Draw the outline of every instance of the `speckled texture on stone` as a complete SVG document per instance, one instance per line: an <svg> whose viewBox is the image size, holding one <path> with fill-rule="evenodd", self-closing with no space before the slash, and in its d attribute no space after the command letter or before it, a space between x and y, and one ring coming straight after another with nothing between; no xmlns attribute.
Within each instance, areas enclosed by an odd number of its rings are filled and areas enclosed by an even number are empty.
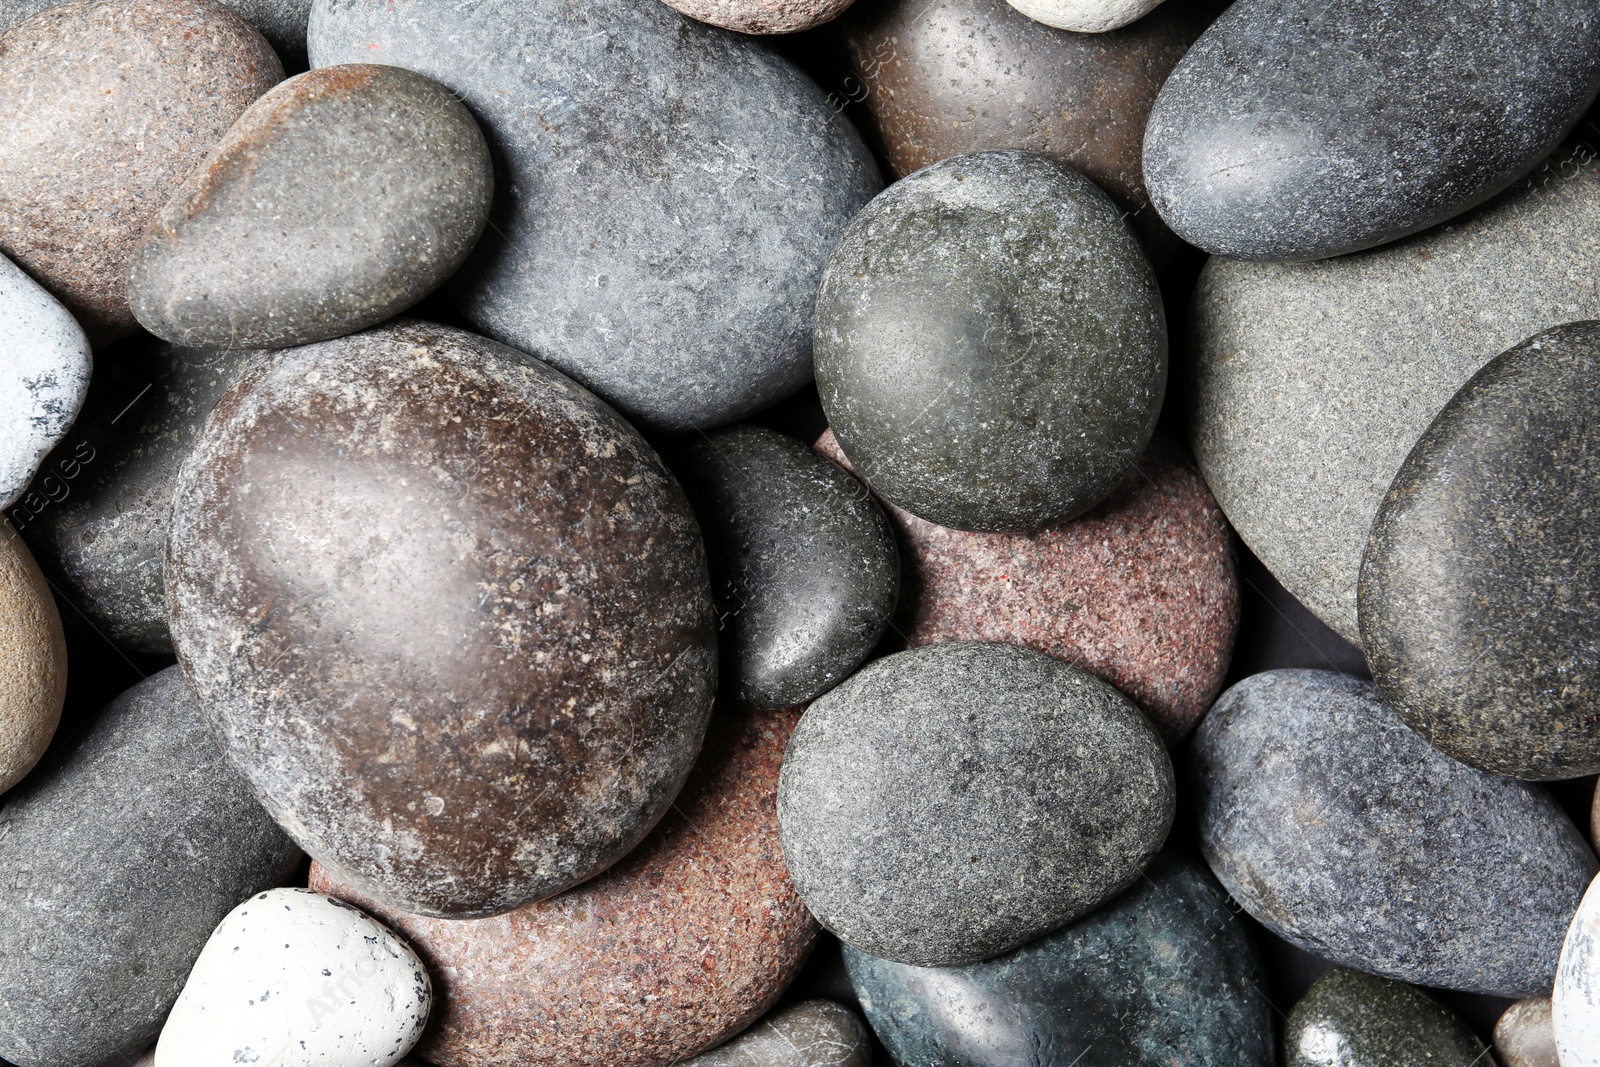
<svg viewBox="0 0 1600 1067"><path fill-rule="evenodd" d="M127 284L129 304L143 327L171 342L192 347L273 348L316 342L371 327L395 315L437 288L462 264L485 226L494 190L488 144L464 105L436 82L394 66L349 64L305 73L279 85L249 107L202 165L154 218L132 253Z"/></svg>
<svg viewBox="0 0 1600 1067"><path fill-rule="evenodd" d="M883 513L862 484L794 439L760 427L738 426L697 439L688 446L677 468L705 536L721 642L722 692L758 707L787 707L805 703L836 685L862 662L877 643L895 607L899 583L899 560L892 531Z"/></svg>
<svg viewBox="0 0 1600 1067"><path fill-rule="evenodd" d="M67 683L67 652L61 620L47 583L23 541L6 525L0 522L0 793L20 782L44 754L59 724Z"/></svg>
<svg viewBox="0 0 1600 1067"><path fill-rule="evenodd" d="M1284 1024L1284 1067L1486 1067L1495 1067L1484 1046L1464 1023L1424 992L1406 984L1340 967L1321 976L1291 1011Z"/></svg>
<svg viewBox="0 0 1600 1067"><path fill-rule="evenodd" d="M1174 814L1173 771L1158 735L1131 701L1106 683L1047 655L1009 644L956 642L902 652L873 662L810 706L788 747L779 788L778 813L786 862L805 903L820 922L847 944L881 958L922 966L944 966L988 959L1059 927L1109 899L1137 879L1164 842Z"/></svg>
<svg viewBox="0 0 1600 1067"><path fill-rule="evenodd" d="M666 0L671 7L698 21L748 34L778 34L798 32L813 28L836 18L850 6L853 0Z"/></svg>
<svg viewBox="0 0 1600 1067"><path fill-rule="evenodd" d="M306 24L312 0L220 0L255 27L271 44L281 57L303 59L306 47ZM0 33L34 13L58 5L62 0L5 0L0 6Z"/></svg>
<svg viewBox="0 0 1600 1067"><path fill-rule="evenodd" d="M1004 956L972 966L934 970L889 963L845 947L845 963L868 1018L897 1063L925 1067L1164 1067L1178 1064L1223 1067L1274 1067L1273 1010L1265 995L1263 968L1231 902L1199 863L1165 852L1133 887L1105 907L1055 933Z"/></svg>
<svg viewBox="0 0 1600 1067"><path fill-rule="evenodd" d="M1011 5L1032 19L1050 26L1079 33L1102 33L1128 25L1154 10L1161 0L1008 0Z"/></svg>
<svg viewBox="0 0 1600 1067"><path fill-rule="evenodd" d="M124 282L129 253L147 222L251 102L283 78L282 66L265 39L234 13L210 0L72 0L11 26L0 41L0 249L66 304L96 345L131 334L137 326L126 301Z"/></svg>
<svg viewBox="0 0 1600 1067"><path fill-rule="evenodd" d="M1502 1014L1494 1029L1493 1047L1502 1067L1561 1067L1557 1052L1552 1017L1551 997L1541 996L1518 1001Z"/></svg>
<svg viewBox="0 0 1600 1067"><path fill-rule="evenodd" d="M1074 517L1104 499L1148 443L1161 407L1167 372L1167 337L1160 295L1149 263L1110 199L1081 174L1044 157L1018 152L989 152L943 160L895 184L852 221L829 260L817 302L816 373L821 400L838 441L873 490L914 514L946 527L994 532L1032 529Z"/></svg>
<svg viewBox="0 0 1600 1067"><path fill-rule="evenodd" d="M1600 322L1571 323L1538 335L1484 365L1447 404L1410 453L1378 511L1365 554L1358 602L1365 657L1385 700L1414 729L1450 756L1494 773L1535 780L1570 778L1600 772L1600 534L1592 512L1600 484Z"/></svg>
<svg viewBox="0 0 1600 1067"><path fill-rule="evenodd" d="M1552 151L1588 108L1600 86L1600 16L1583 0L1471 0L1442 6L1432 0L1351 0L1330 6L1314 0L1237 0L1197 41L1164 84L1148 118L1143 165L1154 207L1180 237L1211 253L1237 259L1310 260L1348 253L1407 235L1450 218L1508 187Z"/></svg>
<svg viewBox="0 0 1600 1067"><path fill-rule="evenodd" d="M867 1028L853 1011L839 1004L825 1000L811 1000L771 1013L753 1028L719 1048L684 1062L682 1067L871 1067L872 1045Z"/></svg>
<svg viewBox="0 0 1600 1067"><path fill-rule="evenodd" d="M1327 960L1398 980L1500 996L1527 996L1548 992L1568 920L1598 864L1580 833L1543 788L1470 768L1431 747L1381 702L1374 684L1328 671L1280 670L1251 676L1226 691L1195 733L1190 753L1202 848L1214 873L1251 915L1289 942Z"/></svg>
<svg viewBox="0 0 1600 1067"><path fill-rule="evenodd" d="M1563 157L1500 200L1468 218L1387 247L1312 265L1267 265L1212 259L1203 270L1194 300L1191 441L1205 479L1234 528L1289 592L1348 640L1358 641L1357 582L1362 553L1378 506L1407 454L1445 403L1488 360L1541 330L1563 322L1600 318L1600 298L1593 277L1600 269L1600 168Z"/></svg>
<svg viewBox="0 0 1600 1067"><path fill-rule="evenodd" d="M660 3L631 0L479 0L468 5L453 0L316 0L309 42L314 65L372 61L407 67L443 82L473 109L498 156L497 200L490 230L449 288L466 317L483 332L551 362L640 422L667 429L709 428L758 412L811 379L811 330L817 283L829 251L853 214L882 186L876 167L856 131L827 105L823 92L788 61L755 41L686 18Z"/></svg>
<svg viewBox="0 0 1600 1067"><path fill-rule="evenodd" d="M154 1067L213 1067L264 1062L277 1067L393 1067L417 1041L428 1018L432 1001L430 977L410 946L377 921L344 902L301 888L284 888L261 893L240 904L219 925L203 949L161 1034ZM273 1010L274 999L289 1005Z"/></svg>
<svg viewBox="0 0 1600 1067"><path fill-rule="evenodd" d="M1600 1067L1600 877L1588 886L1566 934L1552 996L1552 1019L1560 1067Z"/></svg>
<svg viewBox="0 0 1600 1067"><path fill-rule="evenodd" d="M1239 623L1240 595L1231 532L1191 461L1170 437L1158 432L1134 469L1101 505L1075 520L1028 534L983 534L946 529L882 501L899 541L904 583L890 634L914 647L963 639L1009 642L1052 654L1110 682L1138 702L1169 745L1187 734L1210 706L1225 679ZM830 430L813 447L850 469Z"/></svg>
<svg viewBox="0 0 1600 1067"><path fill-rule="evenodd" d="M297 848L271 821L215 745L202 714L177 668L168 668L127 691L74 735L60 742L0 811L0 1056L25 1067L83 1067L122 1054L131 1058L153 1040L215 925L243 898L291 879L301 858Z"/></svg>
<svg viewBox="0 0 1600 1067"><path fill-rule="evenodd" d="M88 341L76 321L65 308L15 264L0 255L0 350L6 354L0 369L0 508L8 508L21 497L46 454L66 435L78 413L88 389L92 363Z"/></svg>
<svg viewBox="0 0 1600 1067"><path fill-rule="evenodd" d="M774 808L780 762L798 714L793 710L743 711L725 706L715 716L701 759L672 809L648 839L610 870L575 890L496 918L462 921L436 920L386 909L334 882L314 865L311 884L366 908L410 939L435 978L436 1018L415 1054L440 1067L666 1067L730 1039L758 1020L799 972L819 932L793 888L780 851Z"/></svg>
<svg viewBox="0 0 1600 1067"><path fill-rule="evenodd" d="M704 548L687 499L648 444L609 407L552 368L500 344L457 329L403 320L369 332L264 356L218 404L178 475L165 577L174 644L221 740L274 815L310 854L365 891L399 908L455 917L494 914L560 891L598 873L635 845L667 809L693 764L710 712L716 677L716 642Z"/></svg>

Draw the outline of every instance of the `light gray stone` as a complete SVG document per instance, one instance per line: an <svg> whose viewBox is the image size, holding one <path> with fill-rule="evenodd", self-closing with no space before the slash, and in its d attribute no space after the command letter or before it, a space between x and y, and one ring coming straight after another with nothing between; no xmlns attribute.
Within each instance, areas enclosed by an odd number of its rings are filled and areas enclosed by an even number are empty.
<svg viewBox="0 0 1600 1067"><path fill-rule="evenodd" d="M8 508L21 497L47 454L68 432L82 405L88 389L92 365L89 342L74 317L42 287L8 259L0 255L0 372L0 508Z"/></svg>
<svg viewBox="0 0 1600 1067"><path fill-rule="evenodd" d="M1566 934L1552 996L1552 1017L1556 1047L1561 1067L1600 1067L1600 879L1596 879L1588 888Z"/></svg>
<svg viewBox="0 0 1600 1067"><path fill-rule="evenodd" d="M303 59L306 48L306 26L312 0L219 0L254 26L286 60ZM63 0L0 0L0 32L34 13L59 5Z"/></svg>
<svg viewBox="0 0 1600 1067"><path fill-rule="evenodd" d="M744 1034L713 1050L683 1062L681 1067L870 1067L872 1060L872 1043L866 1025L847 1007L825 1000L810 1000L771 1013Z"/></svg>

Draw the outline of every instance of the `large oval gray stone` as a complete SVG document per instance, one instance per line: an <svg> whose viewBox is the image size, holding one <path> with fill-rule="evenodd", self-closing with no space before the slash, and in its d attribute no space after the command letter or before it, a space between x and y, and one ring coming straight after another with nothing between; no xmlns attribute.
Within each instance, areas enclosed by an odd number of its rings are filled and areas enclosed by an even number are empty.
<svg viewBox="0 0 1600 1067"><path fill-rule="evenodd" d="M306 26L312 0L219 0L240 15L263 35L286 61L304 61ZM58 5L63 0L6 0L0 7L0 31L39 11Z"/></svg>

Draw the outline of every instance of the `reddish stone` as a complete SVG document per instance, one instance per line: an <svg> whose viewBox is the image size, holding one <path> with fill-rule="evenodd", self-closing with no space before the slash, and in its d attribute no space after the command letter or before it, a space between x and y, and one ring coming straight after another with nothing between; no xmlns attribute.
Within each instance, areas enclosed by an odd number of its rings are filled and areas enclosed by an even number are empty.
<svg viewBox="0 0 1600 1067"><path fill-rule="evenodd" d="M442 920L394 911L332 880L321 867L312 866L311 887L353 902L404 934L430 968L437 1000L435 1019L414 1054L442 1067L666 1067L741 1033L769 1008L803 965L819 929L793 888L780 851L775 794L782 755L799 710L747 711L722 707L714 718L700 759L676 803L650 837L609 871L564 894L488 919Z"/></svg>
<svg viewBox="0 0 1600 1067"><path fill-rule="evenodd" d="M1107 680L1140 703L1169 745L1188 733L1223 685L1238 625L1239 595L1231 531L1196 468L1176 444L1159 434L1135 468L1107 500L1080 518L1027 534L988 534L957 531L934 525L879 499L899 539L903 569L901 598L888 635L912 647L959 640L1007 641L1055 655ZM814 448L849 469L849 463L828 430Z"/></svg>

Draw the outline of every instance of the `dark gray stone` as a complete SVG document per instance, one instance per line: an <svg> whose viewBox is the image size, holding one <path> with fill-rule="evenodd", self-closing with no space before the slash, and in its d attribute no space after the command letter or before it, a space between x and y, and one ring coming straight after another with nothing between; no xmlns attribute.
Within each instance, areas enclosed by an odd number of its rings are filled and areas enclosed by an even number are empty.
<svg viewBox="0 0 1600 1067"><path fill-rule="evenodd" d="M819 393L840 446L873 489L912 514L950 528L990 531L1025 531L1071 518L1104 499L1149 442L1164 394L1167 366L1165 319L1154 273L1116 206L1096 185L1069 167L1030 153L1003 151L947 158L893 185L853 221L828 262L817 304L816 369Z"/></svg>
<svg viewBox="0 0 1600 1067"><path fill-rule="evenodd" d="M1448 403L1412 450L1379 509L1366 550L1359 593L1359 620L1368 664L1386 702L1419 734L1453 757L1498 774L1541 780L1577 777L1600 772L1600 533L1593 512L1600 486L1600 322L1556 326L1497 357L1476 373Z"/></svg>
<svg viewBox="0 0 1600 1067"><path fill-rule="evenodd" d="M682 1067L871 1067L872 1045L868 1030L855 1013L842 1005L825 1000L809 1000L772 1013L745 1033L712 1051L682 1062Z"/></svg>
<svg viewBox="0 0 1600 1067"><path fill-rule="evenodd" d="M913 1067L1161 1067L1274 1067L1273 1008L1265 996L1263 968L1231 901L1199 863L1165 852L1136 884L1110 904L1059 931L1004 956L973 966L931 969L887 962L846 947L844 959L869 1021L897 1063Z"/></svg>
<svg viewBox="0 0 1600 1067"><path fill-rule="evenodd" d="M896 606L899 579L898 553L889 523L865 487L842 469L794 439L758 427L738 426L691 443L677 469L705 536L720 627L721 692L761 707L785 707L806 703L843 680L874 648Z"/></svg>
<svg viewBox="0 0 1600 1067"><path fill-rule="evenodd" d="M254 26L285 59L303 58L306 48L306 26L312 0L219 0ZM0 33L34 13L59 5L63 0L0 0Z"/></svg>
<svg viewBox="0 0 1600 1067"><path fill-rule="evenodd" d="M1351 0L1331 5L1320 0L1238 0L1204 33L1167 79L1151 111L1144 144L1144 172L1154 206L1178 235L1213 254L1239 259L1310 260L1357 251L1442 222L1505 189L1552 151L1588 107L1600 85L1600 20L1583 0Z"/></svg>
<svg viewBox="0 0 1600 1067"><path fill-rule="evenodd" d="M1336 963L1416 984L1515 997L1549 991L1567 924L1598 864L1581 834L1543 788L1489 774L1451 759L1425 742L1381 702L1374 684L1327 671L1283 670L1252 676L1225 692L1196 732L1191 749L1202 850L1222 884L1255 918L1294 945Z"/></svg>
<svg viewBox="0 0 1600 1067"><path fill-rule="evenodd" d="M793 64L752 39L695 22L661 4L636 0L414 0L401 4L316 0L311 16L310 51L314 66L359 61L405 66L443 82L472 108L498 155L498 198L492 228L450 288L465 315L482 332L545 359L644 424L676 429L721 425L764 408L808 382L815 289L828 253L850 218L882 185L861 138Z"/></svg>
<svg viewBox="0 0 1600 1067"><path fill-rule="evenodd" d="M958 642L913 649L873 662L811 705L788 744L779 783L778 814L785 861L801 897L818 920L846 943L880 958L927 967L969 963L993 957L1059 927L1109 899L1137 879L1162 845L1172 821L1175 797L1171 765L1157 733L1132 702L1107 683L1048 655L1008 644Z"/></svg>
<svg viewBox="0 0 1600 1067"><path fill-rule="evenodd" d="M1482 1042L1451 1012L1416 987L1341 967L1321 976L1288 1014L1284 1033L1285 1067L1495 1067Z"/></svg>
<svg viewBox="0 0 1600 1067"><path fill-rule="evenodd" d="M262 809L217 747L197 704L176 666L154 675L119 697L73 737L60 741L0 809L0 1055L22 1067L85 1067L121 1054L131 1060L154 1039L213 929L232 908L255 892L289 883L301 854Z"/></svg>

